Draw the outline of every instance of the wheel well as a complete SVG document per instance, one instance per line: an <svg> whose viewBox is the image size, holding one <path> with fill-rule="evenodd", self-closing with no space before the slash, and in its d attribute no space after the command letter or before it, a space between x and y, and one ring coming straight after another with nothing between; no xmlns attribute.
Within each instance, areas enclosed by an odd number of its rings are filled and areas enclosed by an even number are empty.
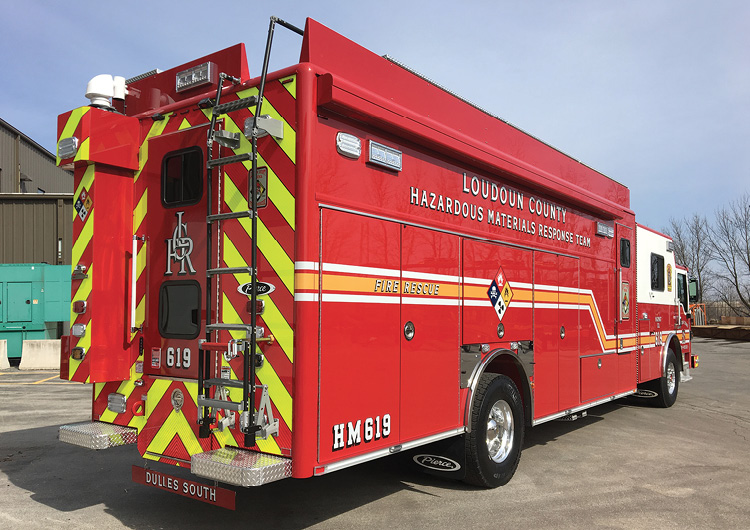
<svg viewBox="0 0 750 530"><path fill-rule="evenodd" d="M529 381L521 364L512 354L504 354L497 357L490 362L486 367L484 372L507 376L514 382L521 395L524 414L524 420L527 427L531 426L533 403Z"/></svg>
<svg viewBox="0 0 750 530"><path fill-rule="evenodd" d="M683 363L684 359L680 343L678 337L675 335L673 335L670 340L668 347L670 349L675 353L677 364L677 370L681 372L683 369ZM666 364L666 351L665 353L665 366Z"/></svg>

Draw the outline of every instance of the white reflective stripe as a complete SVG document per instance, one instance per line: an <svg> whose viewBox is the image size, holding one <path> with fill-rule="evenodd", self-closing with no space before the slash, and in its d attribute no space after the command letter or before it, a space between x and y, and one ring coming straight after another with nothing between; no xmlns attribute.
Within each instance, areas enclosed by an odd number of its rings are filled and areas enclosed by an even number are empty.
<svg viewBox="0 0 750 530"><path fill-rule="evenodd" d="M324 293L322 296L322 302L338 302L361 303L400 304L400 297L396 296L361 295L336 294Z"/></svg>
<svg viewBox="0 0 750 530"><path fill-rule="evenodd" d="M482 307L491 307L491 303L489 299L485 300L479 300L463 299L463 306ZM513 303L514 307L518 304L514 304Z"/></svg>
<svg viewBox="0 0 750 530"><path fill-rule="evenodd" d="M318 262L304 261L297 261L294 266L295 270L308 270L317 271L319 270L319 266Z"/></svg>
<svg viewBox="0 0 750 530"><path fill-rule="evenodd" d="M300 302L319 302L319 297L318 293L295 293L294 298L295 302L299 301Z"/></svg>
<svg viewBox="0 0 750 530"><path fill-rule="evenodd" d="M404 271L401 276L405 279L414 279L439 281L454 282L458 283L461 277L457 276L443 275L427 273L421 273L408 271Z"/></svg>
<svg viewBox="0 0 750 530"><path fill-rule="evenodd" d="M447 299L433 298L403 297L402 300L403 304L410 305L429 305L452 306L459 306L459 299Z"/></svg>
<svg viewBox="0 0 750 530"><path fill-rule="evenodd" d="M489 286L493 279L478 278L468 277L463 277L462 279L464 284L471 284L483 286Z"/></svg>
<svg viewBox="0 0 750 530"><path fill-rule="evenodd" d="M400 278L401 274L401 271L392 269L376 268L372 267L365 267L331 263L323 263L322 265L323 271L332 272L340 272L358 274L371 274L390 277Z"/></svg>

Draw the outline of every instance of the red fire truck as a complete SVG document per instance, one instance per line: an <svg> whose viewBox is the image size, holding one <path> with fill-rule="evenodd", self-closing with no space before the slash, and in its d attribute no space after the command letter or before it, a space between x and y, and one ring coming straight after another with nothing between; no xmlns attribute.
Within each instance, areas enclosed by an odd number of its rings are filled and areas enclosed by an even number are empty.
<svg viewBox="0 0 750 530"><path fill-rule="evenodd" d="M71 334L62 340L61 377L93 385L92 421L60 427L60 440L96 449L136 443L147 467L133 466L134 480L220 505L232 505L233 491L159 471L157 462L188 468L196 476L239 486L259 485L286 477L306 478L421 446L412 459L433 472L490 488L507 483L518 466L525 428L552 420L576 418L594 406L636 393L669 408L697 360L691 349L687 270L675 264L671 238L636 224L627 188L465 100L392 59L376 55L309 18L304 30L272 17L261 75L251 79L242 44L161 72L156 70L132 79L97 75L86 90L92 104L61 115L58 121L58 163L75 171L75 199ZM267 71L273 33L279 25L302 34L300 63L272 73Z"/></svg>

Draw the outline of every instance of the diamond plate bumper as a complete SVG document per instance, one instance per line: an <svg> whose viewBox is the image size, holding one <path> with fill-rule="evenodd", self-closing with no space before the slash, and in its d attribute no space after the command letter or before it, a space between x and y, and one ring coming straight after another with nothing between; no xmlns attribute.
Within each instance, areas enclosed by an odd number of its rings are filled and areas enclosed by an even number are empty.
<svg viewBox="0 0 750 530"><path fill-rule="evenodd" d="M63 442L91 449L104 449L137 443L137 429L122 426L99 422L87 422L83 423L66 425L61 426L59 430L59 439Z"/></svg>
<svg viewBox="0 0 750 530"><path fill-rule="evenodd" d="M243 487L258 486L292 476L292 459L228 447L192 455L191 460L191 473L206 478Z"/></svg>

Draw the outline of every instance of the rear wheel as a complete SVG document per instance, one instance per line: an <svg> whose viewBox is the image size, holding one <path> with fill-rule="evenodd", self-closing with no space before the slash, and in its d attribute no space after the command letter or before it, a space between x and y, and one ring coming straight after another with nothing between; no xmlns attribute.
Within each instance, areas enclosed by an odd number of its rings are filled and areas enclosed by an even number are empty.
<svg viewBox="0 0 750 530"><path fill-rule="evenodd" d="M506 484L516 471L519 462L523 442L524 428L523 408L520 393L511 379L503 375L483 374L478 384L472 411L472 432L466 435L466 482L480 487L496 487Z"/></svg>
<svg viewBox="0 0 750 530"><path fill-rule="evenodd" d="M665 375L657 381L657 390L658 395L655 403L660 407L667 408L672 406L676 402L679 386L680 373L677 363L676 357L672 349L668 349L665 370Z"/></svg>

